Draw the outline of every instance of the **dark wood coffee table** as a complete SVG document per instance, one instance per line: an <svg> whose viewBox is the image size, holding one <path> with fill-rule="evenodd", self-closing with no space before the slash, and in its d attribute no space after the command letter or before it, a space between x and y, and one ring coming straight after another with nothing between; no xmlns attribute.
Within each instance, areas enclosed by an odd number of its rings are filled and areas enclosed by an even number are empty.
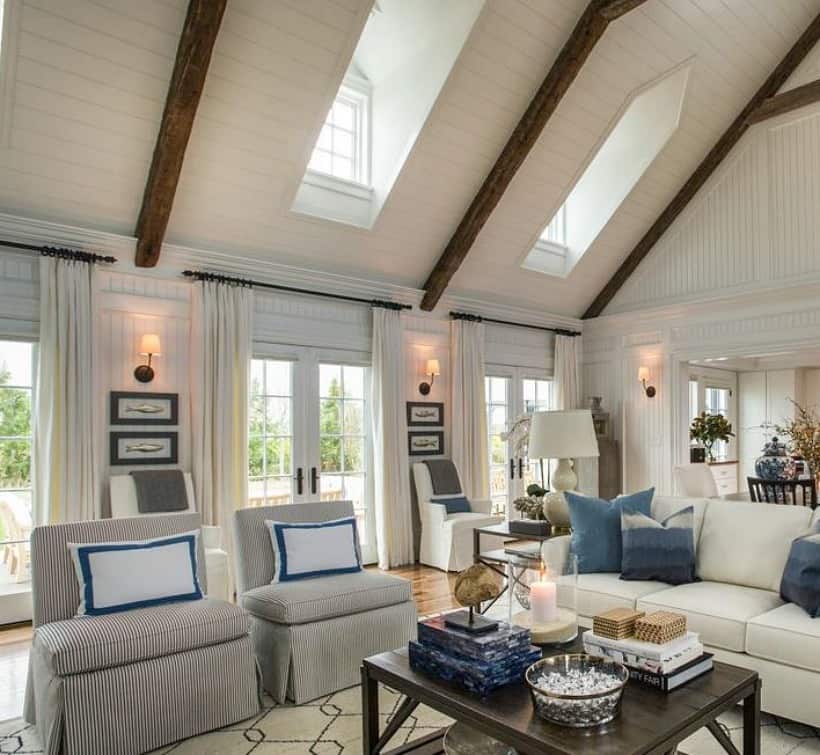
<svg viewBox="0 0 820 755"><path fill-rule="evenodd" d="M506 686L481 699L453 684L436 680L411 669L406 649L379 654L364 660L362 670L363 722L363 755L387 755L385 747L401 725L419 704L424 704L517 749L521 755L665 755L673 752L680 742L705 726L729 755L741 755L716 722L718 716L742 702L744 727L742 755L760 755L760 680L756 672L716 662L713 670L668 694L630 682L625 689L620 716L611 723L595 729L574 729L546 723L535 714L529 691L524 683ZM391 751L389 755L438 755L444 751L442 730ZM378 692L379 682L404 695L404 699L384 730L380 732ZM570 651L581 650L577 643Z"/></svg>

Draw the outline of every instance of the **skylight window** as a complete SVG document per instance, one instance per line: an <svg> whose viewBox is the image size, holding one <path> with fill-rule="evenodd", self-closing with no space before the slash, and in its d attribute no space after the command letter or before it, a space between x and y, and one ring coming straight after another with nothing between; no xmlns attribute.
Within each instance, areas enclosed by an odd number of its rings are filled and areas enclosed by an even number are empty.
<svg viewBox="0 0 820 755"><path fill-rule="evenodd" d="M368 125L369 96L364 87L355 89L348 85L343 84L329 112L314 149L308 167L312 171L336 178L365 185L369 183L369 140Z"/></svg>
<svg viewBox="0 0 820 755"><path fill-rule="evenodd" d="M566 277L591 246L626 198L678 128L690 67L684 64L630 96L615 123L566 199L541 233L522 263L523 268L546 274Z"/></svg>

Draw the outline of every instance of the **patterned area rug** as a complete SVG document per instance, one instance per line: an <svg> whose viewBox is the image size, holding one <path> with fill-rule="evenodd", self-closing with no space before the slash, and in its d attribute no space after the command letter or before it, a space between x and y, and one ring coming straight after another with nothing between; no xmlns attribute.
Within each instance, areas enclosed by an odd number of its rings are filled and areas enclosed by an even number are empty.
<svg viewBox="0 0 820 755"><path fill-rule="evenodd" d="M262 712L250 720L157 750L155 755L361 755L361 704L359 687L354 687L301 706L277 705L267 698ZM820 732L813 728L764 715L762 734L762 755L820 755ZM33 729L17 719L0 724L0 754L36 755L43 752ZM392 748L446 726L451 720L421 705L400 729L391 743ZM708 732L702 730L684 742L681 749L690 755L726 755ZM742 747L742 718L739 711L733 711L721 717L721 724L738 747ZM400 702L399 696L390 690L382 689L380 703L384 726Z"/></svg>

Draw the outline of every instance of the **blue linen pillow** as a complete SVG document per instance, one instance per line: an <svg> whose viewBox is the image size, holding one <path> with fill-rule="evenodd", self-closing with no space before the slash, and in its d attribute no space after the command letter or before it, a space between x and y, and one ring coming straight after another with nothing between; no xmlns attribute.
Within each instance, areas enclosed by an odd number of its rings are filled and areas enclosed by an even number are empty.
<svg viewBox="0 0 820 755"><path fill-rule="evenodd" d="M357 524L355 517L345 517L340 519L310 523L290 523L265 520L269 529L275 560L274 576L272 583L358 572L362 570Z"/></svg>
<svg viewBox="0 0 820 755"><path fill-rule="evenodd" d="M176 602L198 600L203 597L197 574L197 548L198 530L186 533L140 541L130 541L78 544L68 543L80 590L81 601L78 610L78 616L95 616Z"/></svg>
<svg viewBox="0 0 820 755"><path fill-rule="evenodd" d="M469 501L464 495L456 495L452 496L435 496L431 498L431 503L442 505L444 506L448 515L458 513L471 513L472 509Z"/></svg>
<svg viewBox="0 0 820 755"><path fill-rule="evenodd" d="M803 608L812 618L817 618L820 613L820 521L818 521L809 533L798 538L793 541L781 581L780 594L783 599L796 604Z"/></svg>
<svg viewBox="0 0 820 755"><path fill-rule="evenodd" d="M660 521L649 516L626 509L622 511L621 518L623 551L621 580L655 580L675 585L697 582L694 542L694 507L688 506Z"/></svg>
<svg viewBox="0 0 820 755"><path fill-rule="evenodd" d="M572 531L571 540L571 550L578 558L578 573L616 573L621 571L622 553L621 515L622 508L650 515L654 488L632 494L620 496L611 501L594 497L589 497L570 491L564 493L568 506Z"/></svg>

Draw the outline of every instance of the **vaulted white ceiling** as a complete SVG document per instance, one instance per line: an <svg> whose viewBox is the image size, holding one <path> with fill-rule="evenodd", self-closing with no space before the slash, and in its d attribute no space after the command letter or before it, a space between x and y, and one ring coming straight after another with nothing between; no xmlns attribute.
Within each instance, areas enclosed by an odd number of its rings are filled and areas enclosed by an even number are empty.
<svg viewBox="0 0 820 755"><path fill-rule="evenodd" d="M294 214L289 209L320 126L347 67L370 9L371 0L229 0L188 150L166 241L415 287L421 286L586 4L585 0L488 0L372 231ZM820 9L820 0L650 0L609 27L481 234L451 286L451 292L569 315L580 315L749 98ZM13 109L0 151L0 210L125 234L133 234L187 3L183 0L5 0L14 6L17 28L7 52L10 87L0 106ZM521 270L520 262L567 195L630 94L686 60L692 66L679 128L566 280Z"/></svg>

